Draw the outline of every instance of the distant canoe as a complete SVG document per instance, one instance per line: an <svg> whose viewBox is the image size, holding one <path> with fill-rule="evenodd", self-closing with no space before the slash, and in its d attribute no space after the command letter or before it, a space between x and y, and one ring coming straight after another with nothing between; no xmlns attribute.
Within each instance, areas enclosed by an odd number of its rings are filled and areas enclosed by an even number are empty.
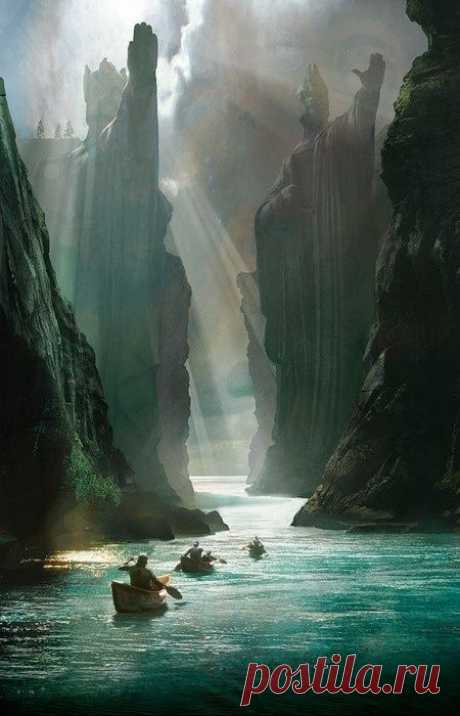
<svg viewBox="0 0 460 716"><path fill-rule="evenodd" d="M249 547L249 556L255 559L259 559L262 558L265 553L266 555L266 549L262 546L260 547Z"/></svg>
<svg viewBox="0 0 460 716"><path fill-rule="evenodd" d="M166 606L167 594L166 590L146 590L131 586L129 584L113 581L111 584L113 600L116 611L120 613L136 613L153 611L161 609ZM158 577L158 581L166 585L170 583L171 577L168 575Z"/></svg>
<svg viewBox="0 0 460 716"><path fill-rule="evenodd" d="M214 571L214 567L211 563L204 560L197 561L187 558L181 560L178 566L183 572L190 573L210 573Z"/></svg>

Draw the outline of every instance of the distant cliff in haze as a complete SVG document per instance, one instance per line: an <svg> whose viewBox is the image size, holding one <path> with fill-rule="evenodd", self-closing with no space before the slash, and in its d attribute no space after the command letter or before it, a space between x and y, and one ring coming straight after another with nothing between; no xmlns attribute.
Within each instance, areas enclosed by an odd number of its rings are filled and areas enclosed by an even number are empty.
<svg viewBox="0 0 460 716"><path fill-rule="evenodd" d="M30 168L32 181L41 197L49 217L53 264L66 296L72 301L79 322L94 347L117 443L122 447L134 469L139 487L173 504L193 505L193 490L188 474L187 440L190 405L188 376L185 366L188 354L187 333L191 292L181 260L167 252L163 243L173 209L159 189L158 172L159 152L156 79L157 41L149 25L136 25L128 55L129 77L105 59L93 73L87 66L84 77L84 93L87 109L88 136L81 145L63 160L51 155L36 161L38 139L23 144L24 158Z"/></svg>
<svg viewBox="0 0 460 716"><path fill-rule="evenodd" d="M373 55L366 72L355 71L362 84L348 113L329 123L329 91L316 65L309 66L300 96L305 106L301 120L305 131L305 139L284 162L275 185L256 215L257 271L262 311L266 319L265 349L276 370L277 390L273 444L268 449L260 475L250 488L251 493L309 496L318 484L326 462L349 416L357 394L362 373L361 359L372 318L374 264L378 242L375 229L374 158L374 129L385 65L381 55Z"/></svg>

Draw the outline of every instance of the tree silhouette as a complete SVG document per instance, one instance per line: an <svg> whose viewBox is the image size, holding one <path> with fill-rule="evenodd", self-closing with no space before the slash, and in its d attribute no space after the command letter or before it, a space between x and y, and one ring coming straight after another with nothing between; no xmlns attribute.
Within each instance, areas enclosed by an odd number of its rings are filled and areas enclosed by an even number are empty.
<svg viewBox="0 0 460 716"><path fill-rule="evenodd" d="M36 135L38 139L42 139L45 138L45 128L44 124L43 119L40 119L37 126Z"/></svg>
<svg viewBox="0 0 460 716"><path fill-rule="evenodd" d="M70 138L74 136L74 130L72 124L70 120L68 120L66 124L64 135L66 138Z"/></svg>
<svg viewBox="0 0 460 716"><path fill-rule="evenodd" d="M54 135L55 139L61 139L62 137L62 130L61 125L59 122L56 126Z"/></svg>

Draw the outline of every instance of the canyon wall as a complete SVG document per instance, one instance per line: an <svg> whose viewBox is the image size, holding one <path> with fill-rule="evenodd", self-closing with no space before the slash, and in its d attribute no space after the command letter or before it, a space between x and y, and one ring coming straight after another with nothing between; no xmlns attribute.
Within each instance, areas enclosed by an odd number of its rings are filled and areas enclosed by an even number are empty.
<svg viewBox="0 0 460 716"><path fill-rule="evenodd" d="M61 296L52 267L48 234L43 213L35 198L16 144L15 132L8 108L2 79L0 87L0 346L2 369L0 381L0 533L3 542L0 567L14 568L27 546L34 545L41 553L63 544L75 546L97 538L155 538L170 539L179 534L203 535L226 527L216 512L205 514L195 509L187 509L161 473L162 484L158 487L154 470L148 476L155 486L140 481L122 452L115 448L108 408L96 364L95 353L78 327L71 307ZM158 269L159 300L156 305L156 334L159 338L159 365L167 366L167 370L149 371L150 382L146 389L161 397L156 404L156 412L167 411L168 435L153 437L167 453L174 452L168 441L184 445L187 433L188 377L184 367L186 356L186 331L190 291L180 260L164 253ZM163 236L171 212L168 202L160 195L162 224L156 224ZM186 479L186 454L178 449L174 455L175 467ZM180 416L174 414L174 402L179 392L182 409ZM191 484L185 502L192 507L193 495ZM126 329L121 338L130 341ZM104 257L95 251L95 261Z"/></svg>
<svg viewBox="0 0 460 716"><path fill-rule="evenodd" d="M266 452L271 445L276 405L276 388L275 371L273 366L268 359L264 349L264 343L265 319L261 312L259 292L256 273L240 273L237 278L237 282L241 295L241 309L248 337L247 354L249 373L252 382L257 426L257 430L250 443L248 462L249 466L248 483L251 484L257 480L263 468Z"/></svg>
<svg viewBox="0 0 460 716"><path fill-rule="evenodd" d="M102 387L96 367L94 352L78 329L72 312L59 293L50 260L48 235L43 214L33 195L24 166L18 153L14 128L9 112L3 83L0 79L0 344L2 369L0 380L0 525L15 536L26 537L47 530L53 510L65 496L71 501L79 491L92 500L99 492L103 502L116 504L120 491L132 481L132 474L122 454L114 448Z"/></svg>
<svg viewBox="0 0 460 716"><path fill-rule="evenodd" d="M458 524L460 484L459 420L460 416L459 330L460 208L460 137L457 126L460 113L460 8L456 0L408 0L407 15L422 26L428 38L429 51L416 60L403 85L396 106L396 118L389 129L382 156L383 176L393 207L393 221L377 262L377 318L368 352L371 367L361 389L360 400L336 450L326 468L322 483L304 509L295 518L294 525L341 525L356 522L433 524L433 520L454 526Z"/></svg>
<svg viewBox="0 0 460 716"><path fill-rule="evenodd" d="M173 209L159 189L159 151L156 77L157 41L148 25L137 25L128 53L129 77L105 59L94 73L86 66L84 80L88 134L84 142L63 158L44 157L38 165L34 162L39 140L30 140L22 145L23 156L31 171L31 180L42 198L49 221L53 261L61 289L73 305L80 325L94 347L116 440L127 456L134 469L138 486L172 503L193 505L193 489L188 476L187 440L190 403L185 362L188 355L187 332L190 303L190 288L180 259L168 253L163 243ZM45 140L53 147L64 140Z"/></svg>
<svg viewBox="0 0 460 716"><path fill-rule="evenodd" d="M256 216L257 269L262 311L266 318L265 349L276 369L277 399L273 444L268 450L260 476L250 488L251 493L281 493L302 496L310 495L319 482L325 464L350 414L362 376L362 356L372 318L374 265L377 248L376 233L373 228L375 218L374 161L375 121L386 64L380 55L373 55L366 72L354 71L362 84L349 111L330 123L328 89L316 65L309 66L299 97L305 106L301 119L304 129L304 140L284 163L277 182Z"/></svg>

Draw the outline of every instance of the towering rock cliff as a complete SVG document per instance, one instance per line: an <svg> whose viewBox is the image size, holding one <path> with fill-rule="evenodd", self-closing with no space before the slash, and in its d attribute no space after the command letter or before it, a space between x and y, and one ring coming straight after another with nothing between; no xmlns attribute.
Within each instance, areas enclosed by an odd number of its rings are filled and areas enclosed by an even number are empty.
<svg viewBox="0 0 460 716"><path fill-rule="evenodd" d="M385 65L381 55L373 55L367 72L355 71L362 84L348 113L329 123L328 89L315 65L308 68L305 84L299 94L304 106L302 118L305 139L284 163L279 178L256 217L257 271L262 311L267 320L265 338L266 354L277 368L277 400L273 444L268 450L260 478L249 488L252 493L284 493L308 497L318 484L325 464L351 411L362 375L361 359L372 318L373 270L378 242L372 230L374 203L373 181L374 161L374 129Z"/></svg>
<svg viewBox="0 0 460 716"><path fill-rule="evenodd" d="M17 151L15 134L6 99L3 80L0 80L0 349L2 370L0 376L0 527L21 538L49 530L49 517L56 518L56 506L66 499L69 506L78 496L90 499L100 497L105 501L118 502L121 488L130 480L130 471L123 457L113 446L107 411L93 351L77 327L73 314L58 292L49 256L49 242L43 214L34 197L22 162Z"/></svg>
<svg viewBox="0 0 460 716"><path fill-rule="evenodd" d="M2 80L0 80L0 360L2 367L0 378L0 535L6 532L22 544L38 541L46 549L62 541L74 545L95 537L173 538L175 534L206 534L225 527L217 513L205 514L197 510L186 510L134 485L134 473L120 451L114 448L107 406L96 365L94 352L77 326L73 313L59 293L50 260L48 235L43 214L33 195L24 166L17 151L14 128L9 113ZM176 363L185 360L175 341L183 339L184 327L175 333L168 310L175 300L182 309L187 309L190 295L181 267L173 257L165 269L164 280L169 287L182 286L181 294L164 293L165 301L159 310L165 363L169 361L169 372L161 384L170 386L165 399L170 401L172 388L177 382L177 390L185 389L186 377ZM23 553L17 542L9 540L0 548L0 566L14 566ZM179 438L184 438L185 423L170 417L167 425L182 429ZM170 440L179 439L172 430Z"/></svg>
<svg viewBox="0 0 460 716"><path fill-rule="evenodd" d="M190 383L188 371L185 366L188 356L188 331L191 291L181 259L167 252L164 264L159 309L159 341L160 349L159 364L156 383L157 387L161 433L158 449L159 458L171 486L186 504L193 504L194 498L193 488L188 476L188 454L186 444L189 435L190 401Z"/></svg>
<svg viewBox="0 0 460 716"><path fill-rule="evenodd" d="M166 256L163 240L171 214L171 208L158 189L158 136L156 79L157 41L150 27L144 24L136 26L128 52L129 80L124 90L117 115L82 157L81 182L92 190L81 197L83 206L77 208L78 223L81 227L75 294L76 314L95 349L116 438L132 463L139 486L169 499L174 497L158 458L157 446L160 438L159 407L155 383L160 357L159 324L159 308Z"/></svg>
<svg viewBox="0 0 460 716"><path fill-rule="evenodd" d="M133 467L139 487L172 502L193 502L193 490L188 475L187 439L190 404L185 363L188 353L187 334L190 300L190 288L180 259L168 253L163 243L173 209L159 189L158 171L159 153L156 74L157 42L149 25L136 25L128 56L129 78L104 58L96 71L85 70L84 91L87 109L88 135L85 141L59 164L49 163L39 175L34 173L32 179L43 196L46 212L51 218L51 245L59 283L74 306L79 323L94 347L117 444L121 446ZM29 142L24 148L26 163L32 157Z"/></svg>
<svg viewBox="0 0 460 716"><path fill-rule="evenodd" d="M392 225L377 263L377 319L368 352L371 368L362 388L360 400L349 425L326 469L322 484L295 520L295 525L322 525L360 521L428 520L439 517L457 525L460 506L460 452L459 448L460 392L459 352L460 298L460 136L457 125L460 114L460 7L456 0L408 0L407 15L422 26L429 40L429 52L417 59L404 82L396 108L396 118L388 132L383 152L383 175L394 209Z"/></svg>

